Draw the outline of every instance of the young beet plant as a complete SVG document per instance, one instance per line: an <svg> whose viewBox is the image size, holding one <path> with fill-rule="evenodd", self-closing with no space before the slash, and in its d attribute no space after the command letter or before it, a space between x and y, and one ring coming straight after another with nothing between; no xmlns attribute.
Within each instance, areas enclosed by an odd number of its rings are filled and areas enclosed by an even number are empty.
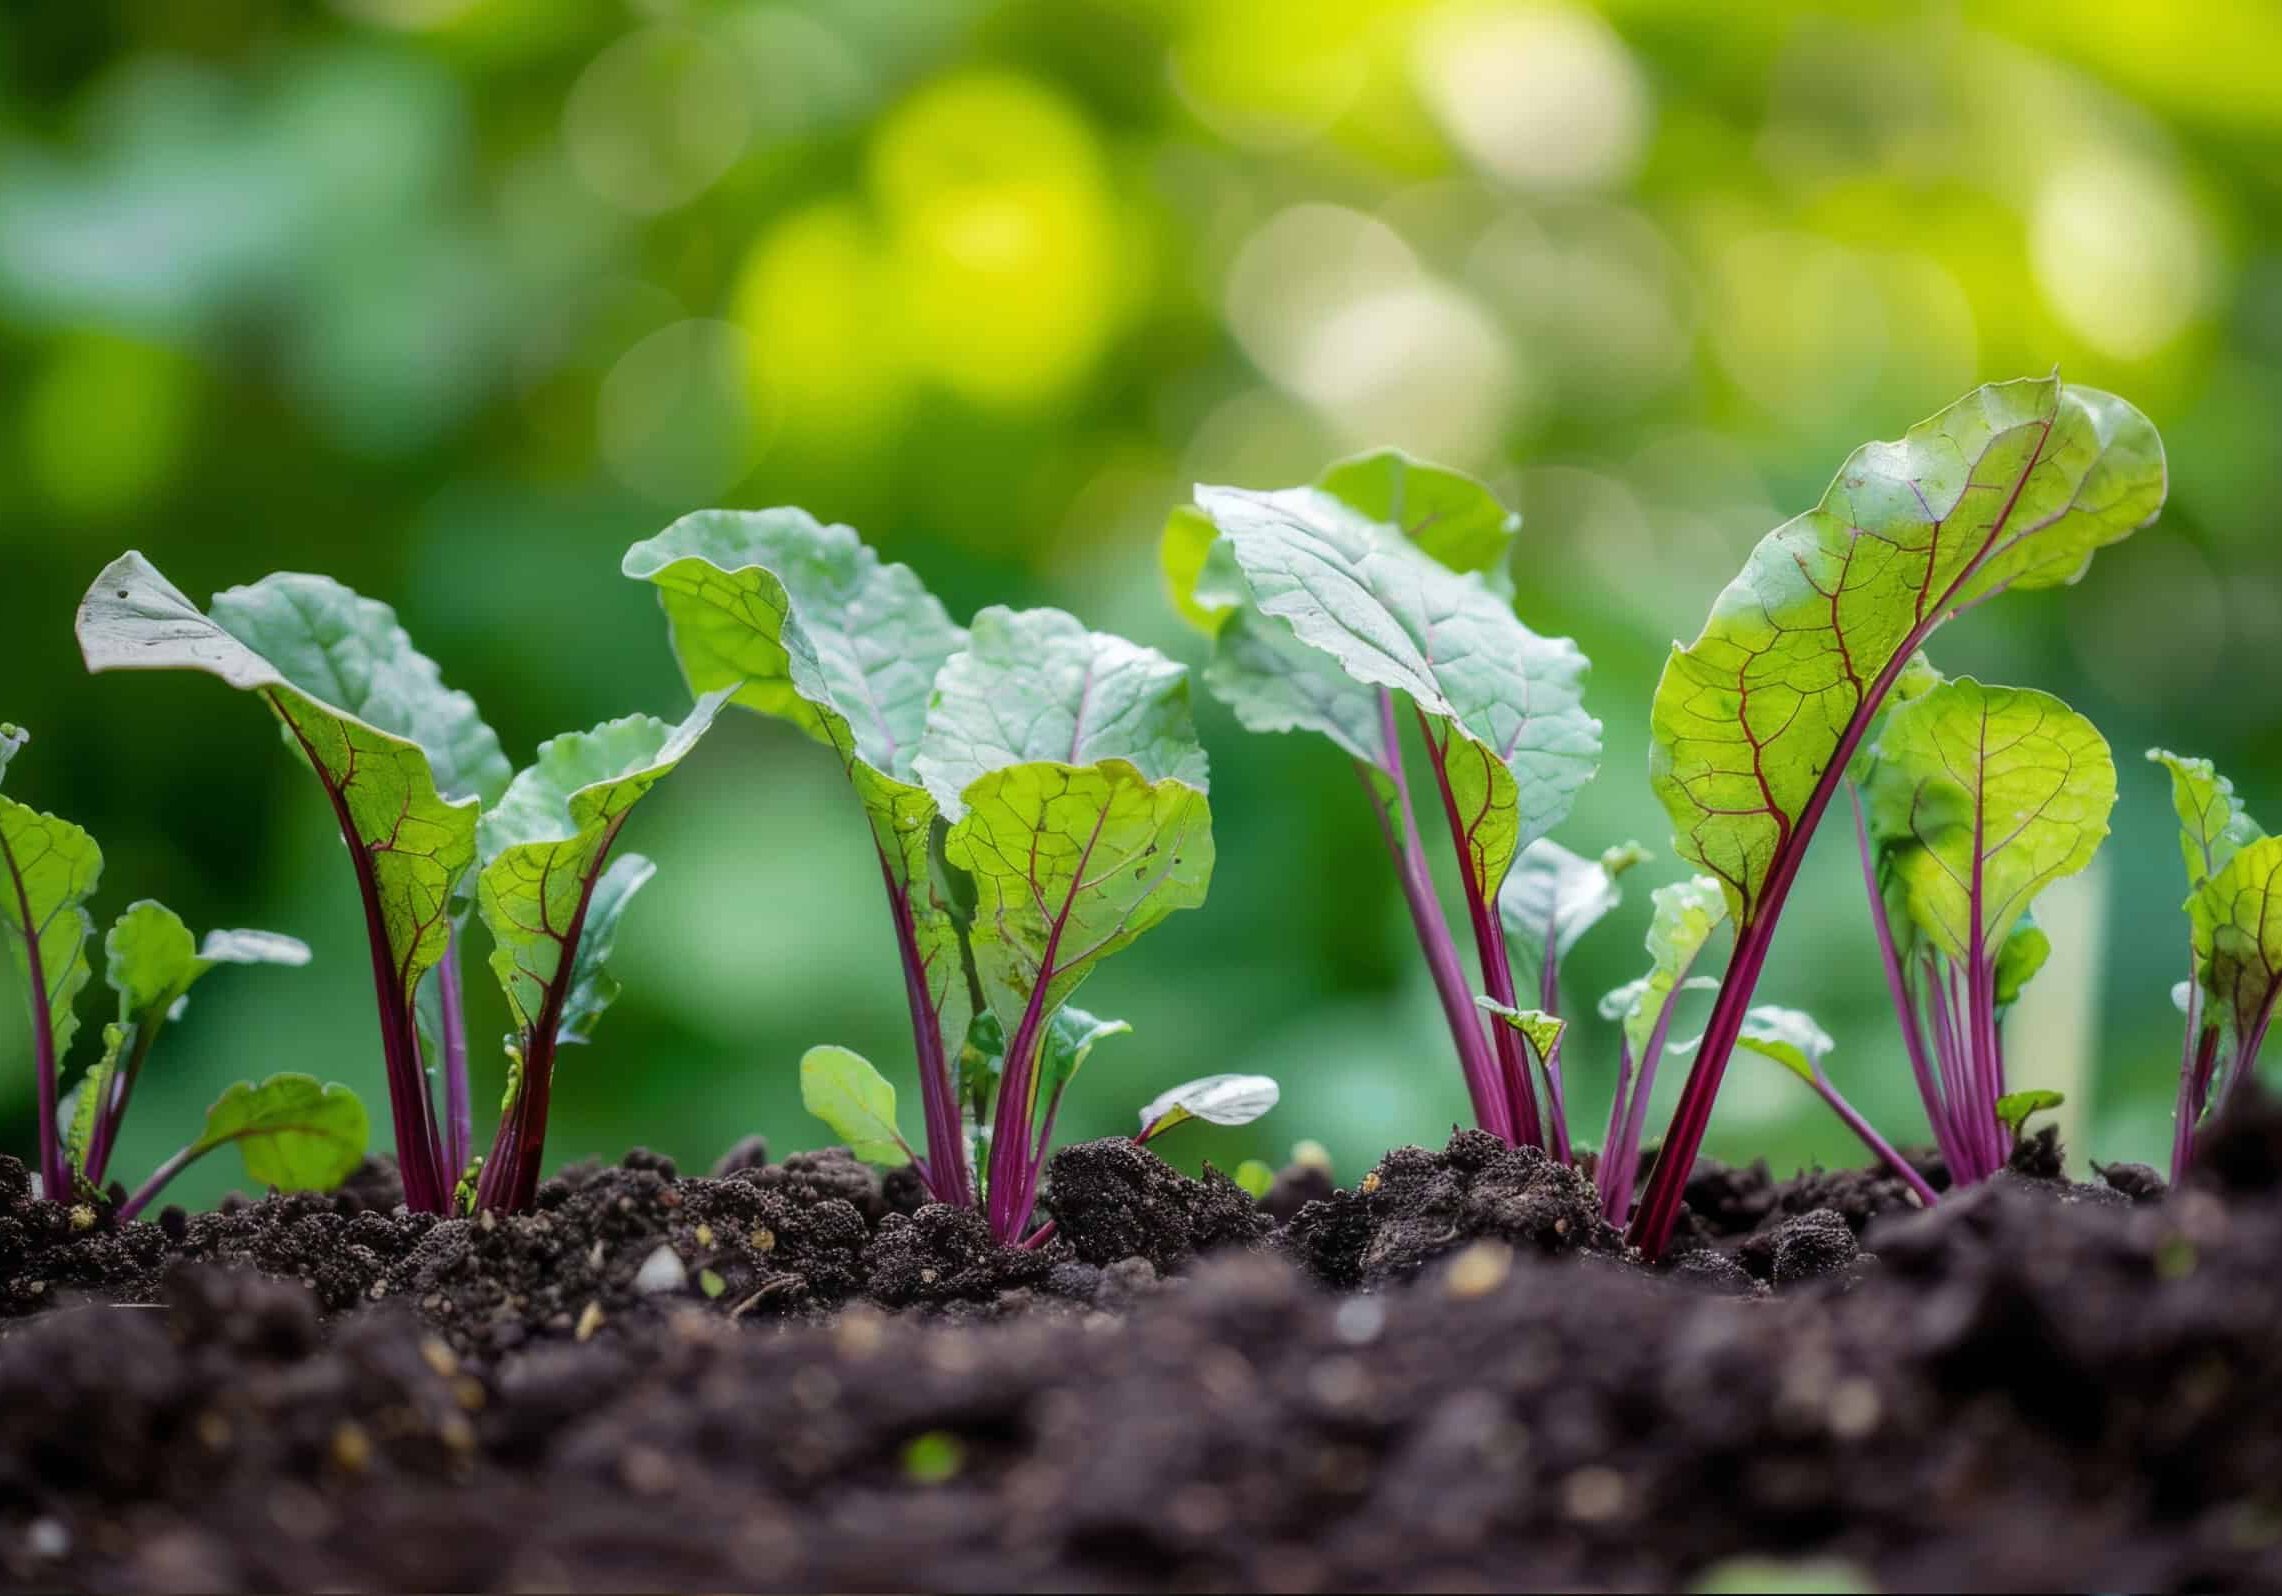
<svg viewBox="0 0 2282 1596"><path fill-rule="evenodd" d="M2186 1020L2172 1159L2173 1180L2181 1178L2193 1161L2203 1115L2231 1100L2252 1076L2282 988L2282 838L2266 837L2210 762L2152 749L2147 757L2169 770L2190 892L2185 907L2190 918L2190 978L2177 994Z"/></svg>
<svg viewBox="0 0 2282 1596"><path fill-rule="evenodd" d="M657 585L679 660L693 691L729 690L737 704L792 723L838 753L870 826L905 978L926 1130L924 1152L911 1148L894 1125L895 1090L865 1059L840 1047L812 1049L801 1066L805 1101L862 1156L912 1166L934 1201L984 1209L1002 1243L1026 1238L1061 1096L1095 1041L1124 1027L1067 1006L1094 967L1175 911L1202 903L1213 861L1205 759L1193 732L1185 671L1165 657L1050 610L987 609L961 629L905 566L882 564L851 530L782 510L693 514L627 553L625 574Z"/></svg>
<svg viewBox="0 0 2282 1596"><path fill-rule="evenodd" d="M0 796L0 922L19 957L33 1026L39 1102L38 1161L43 1193L58 1201L103 1188L130 1098L164 1025L180 1017L200 978L221 964L306 965L309 949L292 938L256 931L215 931L200 946L175 913L148 899L129 906L106 937L106 976L119 1002L119 1018L103 1030L103 1051L67 1099L61 1095L61 1071L77 1031L76 999L92 978L87 952L94 930L85 905L98 886L103 860L94 839L75 825ZM279 1074L258 1084L237 1083L210 1108L201 1135L163 1163L120 1207L122 1217L135 1217L188 1165L223 1146L238 1146L250 1181L278 1189L330 1189L348 1176L364 1156L368 1133L365 1109L351 1091L299 1074ZM27 740L21 730L0 724L0 777Z"/></svg>
<svg viewBox="0 0 2282 1596"><path fill-rule="evenodd" d="M1168 523L1163 559L1180 610L1214 638L1205 684L1255 732L1312 731L1352 757L1391 859L1455 1046L1478 1124L1505 1139L1570 1156L1553 1005L1524 1011L1517 1001L1503 893L1516 857L1558 823L1599 762L1601 726L1580 707L1586 659L1569 640L1542 638L1516 619L1506 567L1517 520L1476 482L1388 451L1335 465L1314 486L1270 493L1206 487ZM1456 861L1487 1008L1515 1023L1486 1024L1434 888L1400 727L1414 721ZM1550 991L1562 933L1557 928L1540 961Z"/></svg>
<svg viewBox="0 0 2282 1596"><path fill-rule="evenodd" d="M2088 720L2046 693L1983 685L1969 677L1947 682L1922 663L1905 673L1873 746L1859 761L1852 796L1865 880L1891 996L1935 1141L1955 1184L1974 1184L2004 1168L2026 1112L2059 1103L2058 1093L2018 1094L2009 1089L2003 1038L2004 1013L2044 962L2050 944L2030 912L2035 896L2054 881L2084 870L2105 837L2116 793L2116 772L2107 744Z"/></svg>
<svg viewBox="0 0 2282 1596"><path fill-rule="evenodd" d="M80 607L78 634L90 670L196 669L263 698L323 787L350 857L364 911L404 1201L415 1212L450 1213L475 1162L457 942L471 899L479 896L499 950L493 957L519 1028L500 1136L474 1195L486 1207L526 1208L535 1187L557 1042L581 1039L613 990L599 965L625 900L648 874L637 863L604 873L627 808L678 762L720 706L703 704L679 731L643 716L552 743L519 779L468 695L446 689L436 664L415 649L391 610L322 577L281 573L219 595L204 613L138 554L126 554L101 574ZM445 1107L439 1117L429 1082L430 1065L441 1065Z"/></svg>
<svg viewBox="0 0 2282 1596"><path fill-rule="evenodd" d="M2097 551L2151 522L2166 490L2163 450L2152 424L2120 398L2061 384L2056 377L1987 385L1914 428L1898 443L1870 444L1852 456L1817 507L1768 535L1720 598L1696 643L1675 649L1654 697L1651 781L1674 821L1678 851L1722 885L1736 939L1699 1052L1630 1227L1632 1240L1653 1257L1667 1245L1728 1059L1740 1041L1778 921L1812 836L1895 686L1928 638L1951 617L2004 592L2074 582Z"/></svg>

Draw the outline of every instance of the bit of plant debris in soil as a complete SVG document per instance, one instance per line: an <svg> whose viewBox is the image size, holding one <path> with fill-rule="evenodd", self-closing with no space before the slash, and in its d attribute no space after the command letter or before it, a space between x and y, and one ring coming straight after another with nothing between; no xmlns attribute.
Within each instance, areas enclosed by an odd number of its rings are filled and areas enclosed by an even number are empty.
<svg viewBox="0 0 2282 1596"><path fill-rule="evenodd" d="M2282 1571L2282 1113L2263 1101L2211 1138L2197 1182L2172 1195L2137 1165L2069 1186L2048 1135L1997 1180L1920 1214L1888 1173L1698 1169L1672 1264L1650 1272L1599 1219L1590 1175L1463 1131L1441 1152L1399 1149L1356 1186L1272 1218L1301 1175L1260 1206L1218 1175L1191 1182L1120 1141L1064 1149L1046 1198L1056 1237L1032 1252L995 1247L979 1214L931 1206L836 1151L771 1162L749 1142L701 1180L643 1153L547 1182L533 1216L451 1221L401 1212L385 1167L329 1197L285 1197L121 1227L103 1210L33 1202L21 1167L0 1161L0 1573L11 1585L144 1591L247 1588L1280 1589L1681 1586L1736 1558L1836 1560L1874 1588L2275 1588Z"/></svg>

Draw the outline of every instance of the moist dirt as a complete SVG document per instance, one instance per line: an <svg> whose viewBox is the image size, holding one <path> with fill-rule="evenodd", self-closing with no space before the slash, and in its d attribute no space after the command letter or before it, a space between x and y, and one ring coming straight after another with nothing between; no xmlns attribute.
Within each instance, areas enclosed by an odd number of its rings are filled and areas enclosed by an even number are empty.
<svg viewBox="0 0 2282 1596"><path fill-rule="evenodd" d="M2282 1113L2263 1101L2211 1136L2203 1170L2177 1193L2136 1165L2068 1184L2050 1138L2024 1146L2014 1169L1925 1213L1883 1172L1698 1168L1674 1256L1650 1269L1599 1218L1588 1176L1466 1131L1438 1151L1400 1148L1348 1190L1296 1167L1259 1203L1216 1173L1192 1182L1125 1141L1082 1144L1055 1157L1045 1201L1054 1236L1031 1251L997 1247L983 1224L835 1151L772 1161L750 1140L699 1179L650 1154L564 1171L526 1217L447 1221L402 1213L385 1164L329 1196L286 1196L121 1226L106 1205L36 1202L20 1165L0 1159L0 1579L12 1587L156 1591L255 1589L1430 1590L1509 1588L1684 1589L1793 1562L1854 1589L2277 1589L2282 1568Z"/></svg>

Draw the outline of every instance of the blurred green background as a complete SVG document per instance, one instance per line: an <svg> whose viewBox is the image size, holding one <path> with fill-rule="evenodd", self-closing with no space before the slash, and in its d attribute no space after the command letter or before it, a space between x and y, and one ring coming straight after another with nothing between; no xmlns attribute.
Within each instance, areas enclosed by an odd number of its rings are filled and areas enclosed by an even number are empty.
<svg viewBox="0 0 2282 1596"><path fill-rule="evenodd" d="M115 1167L130 1182L186 1136L226 1081L288 1067L349 1080L386 1116L355 893L322 799L257 704L201 677L84 677L70 634L74 601L107 558L135 545L198 597L277 568L323 570L389 602L523 759L553 732L685 702L651 595L616 574L623 547L695 506L797 503L857 526L965 613L987 602L1050 603L1197 660L1155 574L1155 534L1192 481L1292 484L1344 452L1387 442L1487 475L1528 518L1516 563L1525 619L1588 650L1608 761L1559 838L1585 852L1636 835L1663 855L1569 965L1572 1010L1637 972L1648 887L1678 872L1644 776L1646 704L1662 659L1765 530L1812 501L1852 446L1899 430L1982 380L2049 371L2125 393L2155 417L2172 451L2170 512L2069 591L2011 598L1943 634L1941 665L2063 692L2112 738L2125 792L2102 864L2045 910L2059 951L2013 1037L2021 1083L2070 1085L2099 1157L2158 1158L2166 1145L2185 935L2178 858L2149 742L2216 756L2269 824L2282 822L2282 713L2269 686L2282 624L2282 14L2265 0L1904 5L1403 3L1393 0L87 0L11 8L0 32L0 714L35 731L8 791L88 825L109 856L98 917L157 895L198 926L253 924L306 937L316 965L215 975L153 1064ZM644 808L629 840L663 866L623 937L624 1002L562 1069L551 1152L565 1158L648 1144L700 1165L752 1129L781 1151L822 1139L797 1106L796 1058L827 1039L873 1055L915 1100L897 967L863 823L828 750L740 715ZM1341 758L1320 742L1249 737L1204 703L1221 862L1210 900L1104 967L1082 1001L1137 1028L1099 1050L1062 1121L1071 1138L1130 1128L1135 1105L1174 1080L1234 1067L1280 1075L1285 1106L1249 1132L1183 1130L1167 1153L1228 1164L1320 1137L1350 1180L1386 1145L1445 1135L1465 1097L1370 821ZM1840 1040L1839 1083L1901 1137L1925 1134L1882 992L1848 838L1817 846L1762 996L1811 1008ZM1745 1060L1731 1074L1710 1152L1860 1159L1790 1077ZM32 1088L17 995L0 1006L7 1145L29 1142ZM1581 1136L1597 1142L1611 1062L1607 1029L1587 1019L1570 1065ZM504 1010L472 964L487 1109ZM243 1178L225 1153L177 1189L204 1200Z"/></svg>

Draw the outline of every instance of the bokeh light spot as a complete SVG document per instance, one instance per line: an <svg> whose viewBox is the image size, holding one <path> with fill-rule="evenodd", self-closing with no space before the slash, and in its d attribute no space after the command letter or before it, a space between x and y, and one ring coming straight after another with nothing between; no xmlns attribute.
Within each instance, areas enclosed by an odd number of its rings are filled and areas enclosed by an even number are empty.
<svg viewBox="0 0 2282 1596"><path fill-rule="evenodd" d="M2169 173L2148 163L2088 156L2059 168L2040 186L2032 219L2030 242L2036 278L2045 296L2072 331L2101 352L2126 360L2144 359L2168 346L2201 311L2208 291L2211 247L2195 208Z"/></svg>
<svg viewBox="0 0 2282 1596"><path fill-rule="evenodd" d="M747 97L752 92L737 60L702 35L687 28L659 24L621 37L593 60L571 88L563 113L563 138L575 171L598 195L625 210L644 215L667 211L697 197L730 169L745 147L752 126Z"/></svg>
<svg viewBox="0 0 2282 1596"><path fill-rule="evenodd" d="M727 322L694 318L669 325L632 346L601 384L597 402L597 430L601 453L615 476L635 491L662 505L689 508L720 498L749 471L764 438L752 409L745 334Z"/></svg>
<svg viewBox="0 0 2282 1596"><path fill-rule="evenodd" d="M58 342L26 393L23 417L25 456L33 484L56 509L71 517L104 518L129 510L163 487L178 465L191 429L197 382L195 366L175 350L101 333L86 333Z"/></svg>
<svg viewBox="0 0 2282 1596"><path fill-rule="evenodd" d="M1608 188L1633 174L1646 145L1651 109L1646 83L1626 47L1604 20L1588 12L1560 4L1457 7L1432 20L1421 33L1417 64L1422 90L1454 142L1481 170L1518 187L1542 192Z"/></svg>

